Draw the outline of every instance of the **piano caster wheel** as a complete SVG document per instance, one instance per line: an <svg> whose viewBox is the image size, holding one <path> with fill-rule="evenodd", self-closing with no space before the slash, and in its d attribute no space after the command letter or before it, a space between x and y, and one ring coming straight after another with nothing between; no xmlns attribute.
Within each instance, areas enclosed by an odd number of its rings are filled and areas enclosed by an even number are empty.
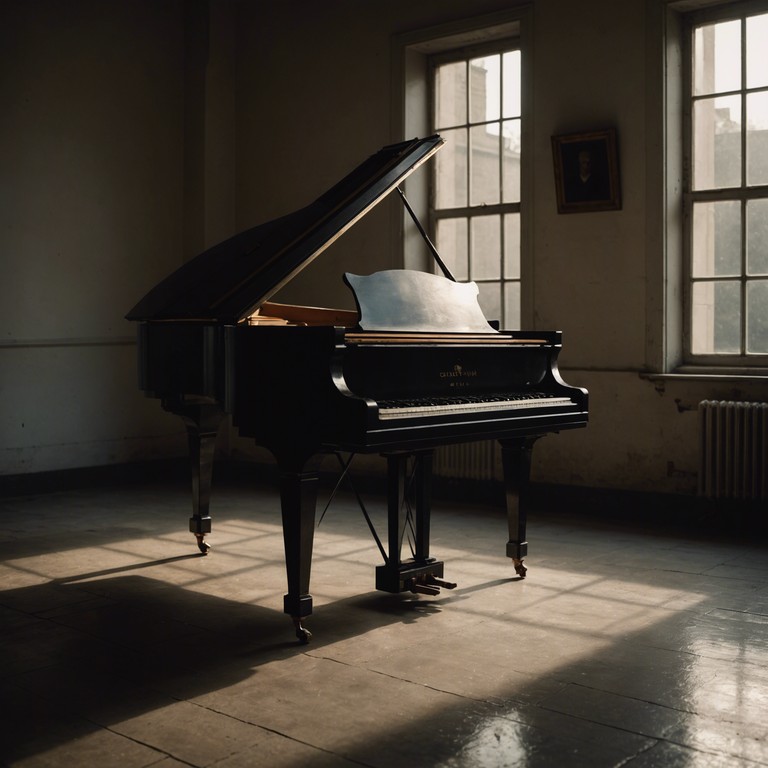
<svg viewBox="0 0 768 768"><path fill-rule="evenodd" d="M207 555L210 549L210 545L205 541L205 534L195 533L198 548L203 555Z"/></svg>
<svg viewBox="0 0 768 768"><path fill-rule="evenodd" d="M513 564L516 572L522 580L525 577L528 569L524 565L522 559L513 558Z"/></svg>
<svg viewBox="0 0 768 768"><path fill-rule="evenodd" d="M298 640L300 644L304 645L308 644L312 636L312 633L302 625L300 618L294 618L295 633Z"/></svg>

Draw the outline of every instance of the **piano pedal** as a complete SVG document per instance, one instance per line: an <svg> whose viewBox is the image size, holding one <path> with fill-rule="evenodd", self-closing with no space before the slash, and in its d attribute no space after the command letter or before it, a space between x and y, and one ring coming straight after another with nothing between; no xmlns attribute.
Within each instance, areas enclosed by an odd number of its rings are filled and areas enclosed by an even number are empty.
<svg viewBox="0 0 768 768"><path fill-rule="evenodd" d="M435 596L439 594L441 588L451 589L455 588L457 584L442 580L444 563L431 558L419 560L409 560L395 565L388 563L376 567L376 588L391 593L400 593L408 591L415 593Z"/></svg>
<svg viewBox="0 0 768 768"><path fill-rule="evenodd" d="M211 547L205 540L205 533L195 533L198 548L203 555L207 555Z"/></svg>
<svg viewBox="0 0 768 768"><path fill-rule="evenodd" d="M410 591L415 594L422 594L434 596L438 595L441 592L439 587L430 585L422 582L416 582L415 580L411 580L409 587Z"/></svg>
<svg viewBox="0 0 768 768"><path fill-rule="evenodd" d="M427 577L427 584L437 586L435 587L451 590L457 588L457 583L453 582L449 582L431 575Z"/></svg>
<svg viewBox="0 0 768 768"><path fill-rule="evenodd" d="M423 594L435 596L440 593L441 588L448 589L454 589L458 584L446 581L430 574L423 574L418 578L414 578L409 581L408 587L411 592L418 594Z"/></svg>

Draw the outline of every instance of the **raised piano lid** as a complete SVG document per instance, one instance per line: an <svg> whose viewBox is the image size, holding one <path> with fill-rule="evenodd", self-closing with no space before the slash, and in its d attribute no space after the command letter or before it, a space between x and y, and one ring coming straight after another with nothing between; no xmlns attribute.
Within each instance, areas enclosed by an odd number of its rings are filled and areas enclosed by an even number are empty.
<svg viewBox="0 0 768 768"><path fill-rule="evenodd" d="M310 262L419 166L440 148L444 140L438 135L387 146L371 156L314 202L295 212L245 231L214 246L186 263L155 286L125 317L130 320L198 320L232 325L248 316Z"/></svg>

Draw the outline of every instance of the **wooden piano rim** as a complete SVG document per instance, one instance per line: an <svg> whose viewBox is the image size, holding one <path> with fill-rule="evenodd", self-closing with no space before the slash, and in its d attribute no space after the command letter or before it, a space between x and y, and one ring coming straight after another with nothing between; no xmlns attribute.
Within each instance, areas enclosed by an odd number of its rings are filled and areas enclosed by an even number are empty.
<svg viewBox="0 0 768 768"><path fill-rule="evenodd" d="M548 339L516 338L512 335L492 331L481 333L376 330L368 331L353 330L359 318L355 311L264 302L260 308L246 320L250 324L257 325L261 324L279 326L308 325L340 326L348 329L344 336L345 342L351 345L373 344L425 344L456 345L479 344L527 346L539 346L549 344Z"/></svg>
<svg viewBox="0 0 768 768"><path fill-rule="evenodd" d="M264 302L246 321L251 325L294 325L313 326L311 325L353 327L357 324L359 317L357 311L320 307L316 307L268 302Z"/></svg>
<svg viewBox="0 0 768 768"><path fill-rule="evenodd" d="M545 345L551 342L546 339L517 338L497 333L450 333L408 332L366 331L362 332L347 332L343 339L349 344L472 344L513 345L518 346L522 345L537 346Z"/></svg>

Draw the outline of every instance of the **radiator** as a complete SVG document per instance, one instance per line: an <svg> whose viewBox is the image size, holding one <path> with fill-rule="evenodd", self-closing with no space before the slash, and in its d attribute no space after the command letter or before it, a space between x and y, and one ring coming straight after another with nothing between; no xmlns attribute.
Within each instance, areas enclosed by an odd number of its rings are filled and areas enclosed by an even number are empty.
<svg viewBox="0 0 768 768"><path fill-rule="evenodd" d="M502 480L503 474L500 463L500 449L497 442L493 440L473 443L441 446L435 452L433 467L434 474L440 477L459 480Z"/></svg>
<svg viewBox="0 0 768 768"><path fill-rule="evenodd" d="M706 400L699 403L700 443L699 494L711 498L750 499L755 500L768 499L768 403Z"/></svg>

